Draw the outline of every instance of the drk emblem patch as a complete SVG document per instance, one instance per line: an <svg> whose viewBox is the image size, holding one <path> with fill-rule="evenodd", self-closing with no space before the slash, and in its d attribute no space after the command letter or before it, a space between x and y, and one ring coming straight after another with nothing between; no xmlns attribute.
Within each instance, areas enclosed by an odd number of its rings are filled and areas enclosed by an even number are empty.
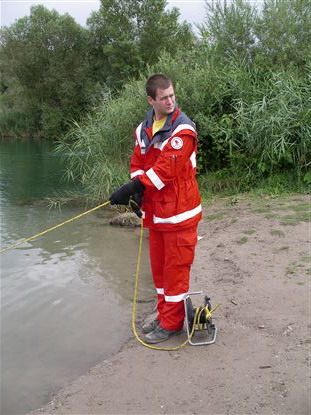
<svg viewBox="0 0 311 415"><path fill-rule="evenodd" d="M173 138L172 138L171 142L171 146L176 150L178 150L182 148L183 146L183 142L181 138L179 137L175 137Z"/></svg>

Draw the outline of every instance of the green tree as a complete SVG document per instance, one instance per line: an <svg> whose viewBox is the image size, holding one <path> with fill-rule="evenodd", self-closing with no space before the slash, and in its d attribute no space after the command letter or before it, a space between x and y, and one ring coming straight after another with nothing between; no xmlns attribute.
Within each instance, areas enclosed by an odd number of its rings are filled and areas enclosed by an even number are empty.
<svg viewBox="0 0 311 415"><path fill-rule="evenodd" d="M272 65L288 67L289 65L303 69L310 60L311 54L311 0L265 0L261 15L255 27L255 33L258 40L257 45L257 53L265 63L267 67Z"/></svg>
<svg viewBox="0 0 311 415"><path fill-rule="evenodd" d="M73 18L68 15L61 15L54 10L50 11L42 6L33 6L30 15L20 19L9 27L2 29L0 34L1 82L6 87L2 89L2 103L8 115L16 114L22 114L25 122L20 128L23 133L29 133L38 132L48 138L58 137L68 126L68 121L79 116L90 100L90 85L88 81L90 74L85 59L87 43L87 31L75 22Z"/></svg>
<svg viewBox="0 0 311 415"><path fill-rule="evenodd" d="M92 13L87 22L90 33L90 57L96 80L111 87L120 87L123 83L131 78L136 78L146 65L156 63L161 52L166 51L172 55L182 48L186 50L192 47L195 39L188 23L178 23L179 13L176 7L168 11L165 8L167 4L165 0L101 0L100 10Z"/></svg>
<svg viewBox="0 0 311 415"><path fill-rule="evenodd" d="M233 55L237 55L245 57L251 57L256 40L254 30L255 23L257 19L257 10L244 0L235 0L231 2L223 1L219 0L211 3L206 0L206 16L202 25L199 25L199 28L203 43L207 43L211 49L214 58L226 59L230 59Z"/></svg>

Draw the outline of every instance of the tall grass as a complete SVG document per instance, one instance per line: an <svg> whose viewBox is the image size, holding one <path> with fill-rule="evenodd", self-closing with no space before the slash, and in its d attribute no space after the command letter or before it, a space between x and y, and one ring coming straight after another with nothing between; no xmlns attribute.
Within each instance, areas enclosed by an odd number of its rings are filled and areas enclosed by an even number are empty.
<svg viewBox="0 0 311 415"><path fill-rule="evenodd" d="M298 174L311 165L311 87L310 78L305 81L279 73L272 74L271 78L263 84L262 97L257 102L248 103L238 99L236 106L237 133L239 137L239 142L237 146L248 158L250 166L255 166L263 172L269 171L270 173L283 167L295 168Z"/></svg>
<svg viewBox="0 0 311 415"><path fill-rule="evenodd" d="M96 108L92 114L88 114L83 123L74 122L73 127L64 139L57 145L57 151L67 155L68 159L67 173L73 180L78 179L82 184L91 199L100 200L107 197L111 191L129 178L128 170L129 166L129 156L134 144L133 131L140 121L142 115L147 109L146 100L144 95L143 82L139 81L134 81L125 87L122 93L117 99L110 94L106 93L100 106Z"/></svg>
<svg viewBox="0 0 311 415"><path fill-rule="evenodd" d="M10 111L4 110L1 106L0 117L0 137L13 137L33 134L33 130L29 124L27 114L17 111Z"/></svg>
<svg viewBox="0 0 311 415"><path fill-rule="evenodd" d="M161 69L175 81L177 100L182 109L196 122L199 135L199 144L198 163L201 187L206 187L213 191L242 191L249 190L258 184L263 187L262 180L272 175L289 174L293 179L285 183L292 183L304 176L310 167L311 153L310 136L311 120L311 101L310 76L306 81L284 72L263 72L237 58L220 67L217 62L210 62L205 68L191 61L186 65L181 65L184 61L184 57L175 60L164 54L158 65L148 69L148 73L157 72ZM101 200L107 197L113 189L129 179L128 171L130 154L134 145L133 134L134 128L140 123L148 109L144 89L145 77L129 83L117 98L106 94L101 105L80 124L76 123L64 141L58 145L58 150L68 155L68 174L73 178L79 178L91 198ZM286 184L274 188L289 188Z"/></svg>

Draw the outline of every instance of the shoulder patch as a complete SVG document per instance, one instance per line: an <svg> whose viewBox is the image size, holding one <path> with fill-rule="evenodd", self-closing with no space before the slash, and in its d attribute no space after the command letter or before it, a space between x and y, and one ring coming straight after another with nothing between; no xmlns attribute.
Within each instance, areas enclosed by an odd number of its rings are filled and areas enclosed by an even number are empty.
<svg viewBox="0 0 311 415"><path fill-rule="evenodd" d="M173 149L178 150L182 148L183 146L183 140L179 137L173 137L171 140L171 145Z"/></svg>

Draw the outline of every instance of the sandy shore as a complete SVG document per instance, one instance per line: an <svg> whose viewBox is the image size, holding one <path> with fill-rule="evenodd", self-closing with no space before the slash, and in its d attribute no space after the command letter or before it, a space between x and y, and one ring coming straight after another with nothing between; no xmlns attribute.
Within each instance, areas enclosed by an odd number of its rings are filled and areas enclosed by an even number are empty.
<svg viewBox="0 0 311 415"><path fill-rule="evenodd" d="M310 197L298 195L294 197L256 199L236 198L223 200L205 209L204 220L200 223L199 233L202 238L198 244L195 263L192 272L192 290L202 290L212 298L212 304L221 303L221 308L214 313L214 322L219 330L216 343L209 346L187 346L179 350L166 352L151 350L141 345L132 337L120 351L62 389L44 408L36 410L32 414L243 414L310 414L310 402L310 276L311 272L310 253L310 223L307 218L310 213ZM180 344L186 337L185 333L162 345L167 346ZM139 313L146 313L145 304L139 304Z"/></svg>

